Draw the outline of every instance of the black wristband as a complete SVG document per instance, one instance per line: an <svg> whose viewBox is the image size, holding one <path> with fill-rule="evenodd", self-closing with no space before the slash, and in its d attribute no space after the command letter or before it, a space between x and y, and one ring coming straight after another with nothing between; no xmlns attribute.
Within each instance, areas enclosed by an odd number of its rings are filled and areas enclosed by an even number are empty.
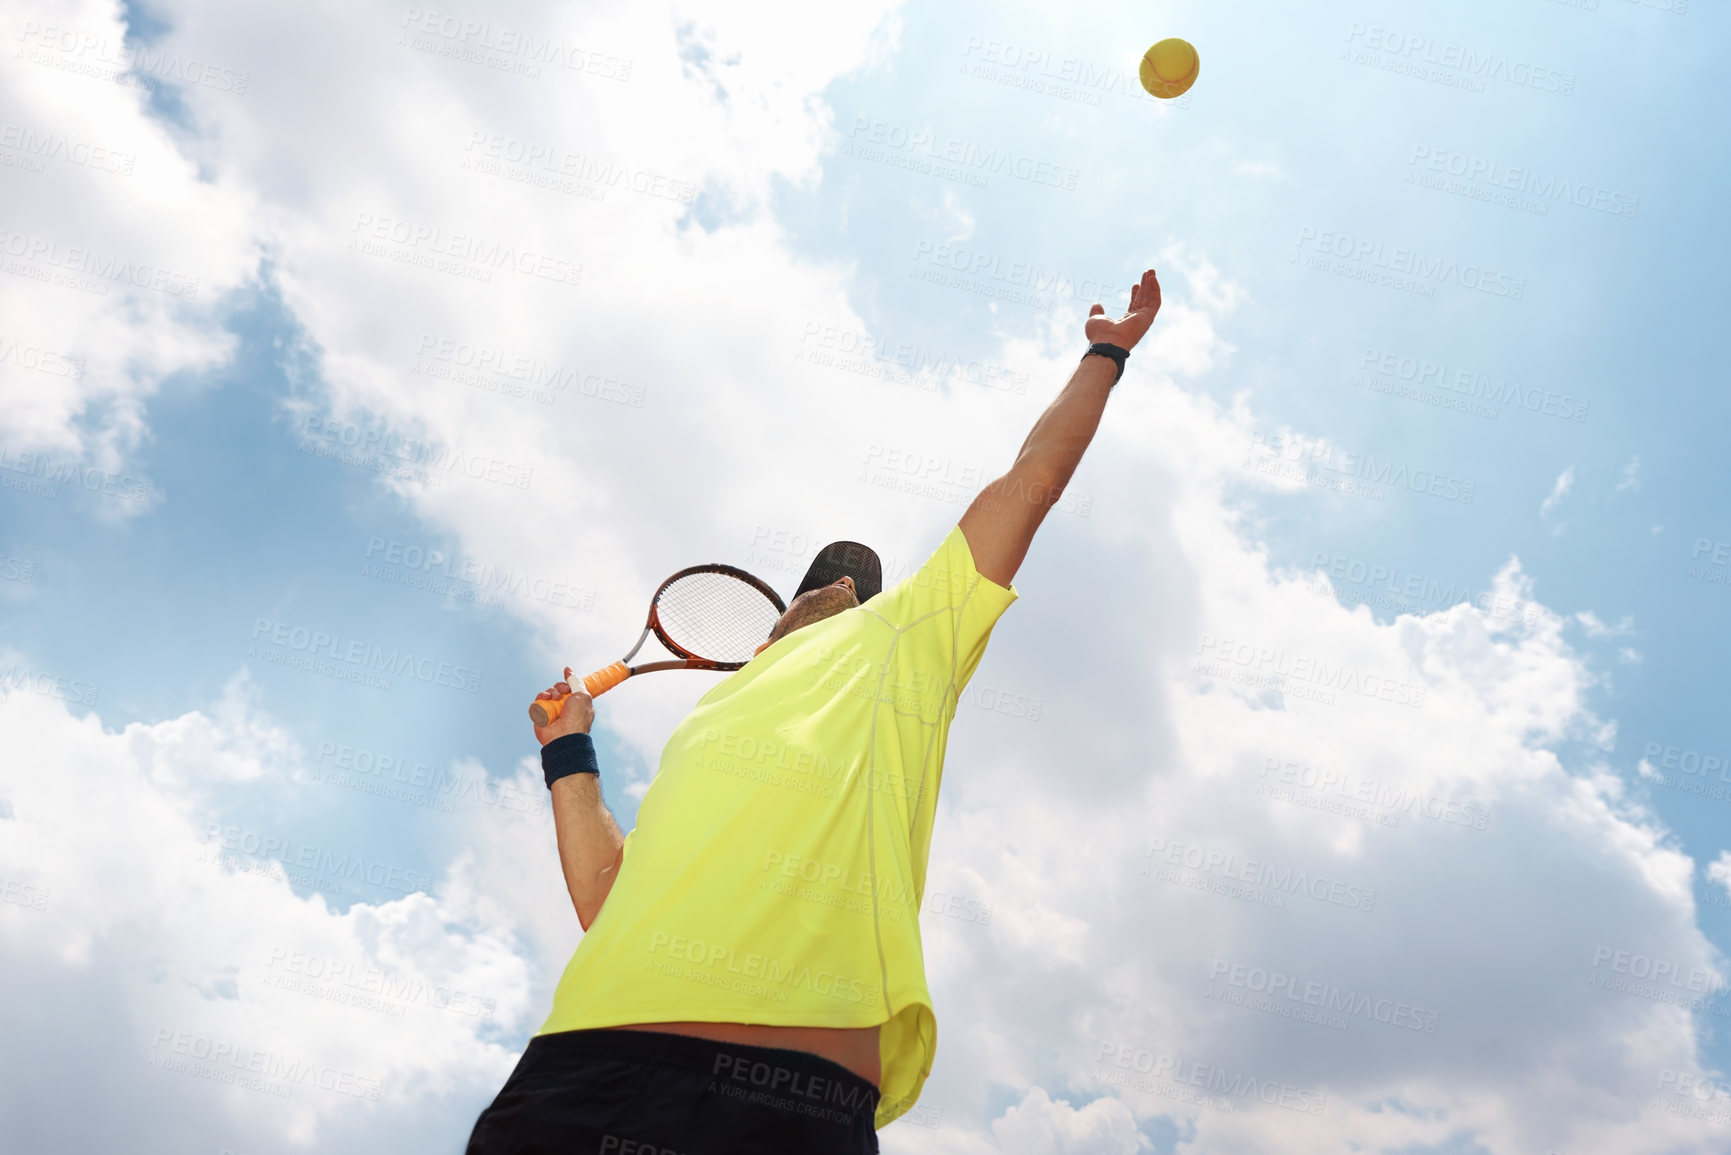
<svg viewBox="0 0 1731 1155"><path fill-rule="evenodd" d="M1129 351L1113 344L1101 342L1097 342L1090 345L1084 356L1093 355L1098 355L1106 357L1115 363L1117 371L1113 384L1115 385L1122 375Z"/></svg>
<svg viewBox="0 0 1731 1155"><path fill-rule="evenodd" d="M574 733L561 736L541 747L541 757L545 781L550 791L556 779L579 773L600 774L592 739L588 733Z"/></svg>

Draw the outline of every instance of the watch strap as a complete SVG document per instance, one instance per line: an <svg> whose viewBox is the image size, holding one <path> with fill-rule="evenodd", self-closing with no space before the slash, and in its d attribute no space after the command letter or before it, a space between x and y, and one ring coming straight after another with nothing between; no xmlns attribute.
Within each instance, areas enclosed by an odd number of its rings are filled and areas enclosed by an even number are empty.
<svg viewBox="0 0 1731 1155"><path fill-rule="evenodd" d="M1116 367L1117 373L1114 379L1114 385L1121 378L1129 353L1126 349L1109 343L1097 342L1090 345L1084 356L1096 355L1105 357L1113 361Z"/></svg>

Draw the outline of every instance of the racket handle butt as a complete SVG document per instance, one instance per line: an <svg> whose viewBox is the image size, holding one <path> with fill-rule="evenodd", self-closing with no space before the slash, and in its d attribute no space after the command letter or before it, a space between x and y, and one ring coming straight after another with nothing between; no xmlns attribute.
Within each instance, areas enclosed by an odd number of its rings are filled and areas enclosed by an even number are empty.
<svg viewBox="0 0 1731 1155"><path fill-rule="evenodd" d="M529 708L529 715L533 724L537 727L544 727L552 724L563 712L564 700L560 699L536 700Z"/></svg>
<svg viewBox="0 0 1731 1155"><path fill-rule="evenodd" d="M623 660L587 676L583 680L584 689L593 697L597 697L615 687L630 676L630 669Z"/></svg>

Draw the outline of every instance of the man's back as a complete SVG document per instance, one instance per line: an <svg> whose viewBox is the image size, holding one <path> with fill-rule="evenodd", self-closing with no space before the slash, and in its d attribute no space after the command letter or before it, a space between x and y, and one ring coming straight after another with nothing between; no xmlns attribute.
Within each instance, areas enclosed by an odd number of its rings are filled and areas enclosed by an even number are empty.
<svg viewBox="0 0 1731 1155"><path fill-rule="evenodd" d="M560 980L552 1013L471 1135L470 1155L622 1150L624 1145L782 1155L877 1151L875 1130L911 1108L932 1066L937 1029L926 986L917 918L949 723L998 617L1017 596L1011 585L1037 530L1075 473L1129 354L1159 311L1160 287L1152 269L1130 291L1130 311L1114 321L1096 303L1083 327L1091 344L1061 393L1037 420L1009 471L979 494L924 568L897 586L857 606L857 574L810 573L751 663L706 694L668 743L629 840L603 805L592 740L593 701L563 682L539 696L567 701L554 725L538 727L563 871L579 920L589 931ZM881 1087L847 1048L828 1049L832 1030L842 1041L877 1041Z"/></svg>
<svg viewBox="0 0 1731 1155"><path fill-rule="evenodd" d="M956 527L919 571L867 603L786 636L706 694L670 737L605 906L571 960L540 1033L669 1022L749 1023L791 1027L881 1028L881 1126L911 1107L931 1066L936 1027L925 982L918 913L948 729L959 693L979 663L993 625L1017 595L978 574L963 531Z"/></svg>

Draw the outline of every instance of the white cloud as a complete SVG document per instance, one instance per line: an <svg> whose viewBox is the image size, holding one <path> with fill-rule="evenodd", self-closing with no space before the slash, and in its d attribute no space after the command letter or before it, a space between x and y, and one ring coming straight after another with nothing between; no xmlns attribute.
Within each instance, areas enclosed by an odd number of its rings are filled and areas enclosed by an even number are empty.
<svg viewBox="0 0 1731 1155"><path fill-rule="evenodd" d="M1588 637L1595 639L1622 637L1630 635L1634 631L1633 618L1626 615L1614 625L1609 625L1602 621L1597 614L1589 610L1579 612L1573 616L1581 624Z"/></svg>
<svg viewBox="0 0 1731 1155"><path fill-rule="evenodd" d="M210 174L201 184L158 124L137 115L135 93L39 69L14 70L34 100L64 87L97 122L89 131L110 140L122 125L157 140L177 186L57 210L68 235L109 213L118 236L159 238L221 286L241 255L265 248L287 304L310 335L329 393L326 417L439 447L485 474L531 480L527 490L445 475L443 487L393 479L420 514L498 564L531 573L578 573L608 611L557 623L545 640L548 665L607 661L650 584L691 552L737 556L768 509L806 525L846 523L887 542L900 516L879 509L864 485L851 501L813 495L789 502L784 477L818 475L902 435L906 425L856 423L857 382L815 374L791 359L808 319L836 319L864 331L842 289L846 272L793 260L764 204L776 181L812 182L834 131L834 113L816 94L836 76L885 58L897 35L887 2L835 10L726 3L585 13L540 3L490 18L489 34L524 33L612 61L592 69L541 62L538 78L441 56L462 21L416 22L409 7L343 32L317 7L259 15L197 0L167 9L166 49L253 69L245 95L187 89L198 132L179 141ZM452 368L423 353L428 343L491 349L575 374L554 408L415 370ZM690 683L634 696L619 720L646 752L657 748ZM491 281L445 275L397 258L434 262L434 246L524 254L525 273L486 260L454 263ZM162 370L220 359L227 339L207 323L199 345L185 338ZM979 439L992 465L1018 415L990 412ZM578 194L534 184L546 167L600 175ZM42 436L73 437L71 403L36 420ZM693 486L684 464L692 461L746 484ZM95 6L76 18L118 44L121 27ZM164 307L153 299L138 332L165 341ZM566 521L565 532L550 535L530 507ZM596 399L602 381L640 406ZM284 78L318 76L325 82L278 87ZM49 326L44 341L79 346ZM135 406L128 427L132 441L143 434ZM573 272L575 286L536 273ZM1002 395L974 398L982 415ZM73 25L61 12L41 22Z"/></svg>
<svg viewBox="0 0 1731 1155"><path fill-rule="evenodd" d="M1619 481L1613 493L1618 494L1625 492L1640 492L1642 486L1640 474L1641 462L1640 455L1636 454L1625 464Z"/></svg>
<svg viewBox="0 0 1731 1155"><path fill-rule="evenodd" d="M1495 594L1537 608L1517 622L1469 606L1380 624L1271 566L1238 501L1247 486L1297 501L1307 488L1241 468L1258 417L1243 400L1221 407L1186 386L1234 355L1224 327L1247 293L1196 251L1161 252L1169 296L1157 329L1133 360L1074 488L1098 496L1088 517L1054 516L980 678L1045 703L1038 724L968 707L955 730L931 879L993 907L989 924L928 917L927 953L944 1039L927 1101L947 1111L938 1132L902 1126L885 1145L1009 1152L1140 1150L1135 1123L1163 1115L1183 1122L1185 1151L1394 1149L1473 1133L1488 1150L1712 1151L1690 1119L1644 1110L1659 1070L1699 1072L1695 1027L1675 1006L1588 984L1602 947L1711 971L1720 962L1693 922L1690 861L1607 772L1562 762L1554 746L1606 747L1607 725L1586 707L1595 678L1517 560L1494 575ZM139 404L167 371L215 363L226 347L202 288L241 284L262 245L328 385L310 414L389 427L531 475L529 490L459 478L387 481L469 554L528 572L578 572L606 609L544 634L547 665L605 661L637 630L644 590L695 554L737 559L760 524L869 539L887 556L922 557L960 506L896 500L855 478L875 446L989 471L1002 467L1074 360L1078 312L1004 327L998 358L1033 383L1025 396L964 386L934 397L812 368L791 356L812 321L865 331L844 270L795 257L766 205L777 182L811 183L836 124L820 93L838 75L882 61L896 41L888 6L742 5L514 9L510 26L601 52L606 68L506 74L418 48L403 15L355 29L317 6L259 11L201 0L175 7L173 45L256 68L246 97L189 89L195 131L172 141L125 91L43 67L6 73L21 108L138 153L137 185L37 195L21 209L92 245L155 237L145 258L202 273L199 308L134 293L48 309L12 283L3 304L66 349L91 348L89 375L16 419L12 435L77 447L90 406L112 402L93 439L118 462L143 433ZM49 892L44 910L0 903L0 940L34 1000L7 1069L9 1093L44 1101L99 1080L122 1106L74 1119L82 1147L183 1150L258 1141L368 1150L365 1125L451 1127L455 1108L495 1090L575 939L543 821L490 814L427 894L333 910L278 879L206 861L215 791L251 789L301 773L303 757L237 684L220 707L110 734L47 697L16 692L0 704L5 879ZM145 1068L163 1028L378 1079L378 1104L297 1087L287 1100ZM278 948L489 995L498 1027L416 1004L391 1017L272 985ZM1102 1042L1328 1094L1320 1117L1261 1106L1239 1111L1102 1082ZM1356 1016L1338 1031L1206 997L1241 966L1437 1012L1435 1034ZM446 340L580 372L551 408L433 373ZM606 700L602 721L650 758L696 691L673 677ZM591 160L623 176L561 191L518 148L583 173ZM641 390L642 409L583 395L590 376ZM1319 896L1268 885L1263 871L1327 881ZM1153 875L1174 851L1208 865L1172 882ZM1234 897L1226 871L1253 863L1260 897ZM534 253L525 270L473 257L476 247ZM118 38L112 11L92 5L76 19ZM1573 487L1568 467L1540 508L1548 518ZM670 192L673 180L702 189L695 217ZM1295 430L1293 445L1326 450L1326 431ZM582 264L575 287L539 274Z"/></svg>
<svg viewBox="0 0 1731 1155"><path fill-rule="evenodd" d="M219 365L233 343L221 326L225 295L248 282L257 267L253 201L234 185L206 180L159 121L146 114L143 90L112 81L124 33L115 5L86 0L75 4L28 4L11 8L12 51L0 77L0 101L5 107L6 205L0 240L6 259L0 287L0 451L14 470L20 453L40 455L24 471L66 486L66 468L82 466L134 478L128 492L147 493L143 476L133 477L130 455L146 434L144 406L171 373ZM150 507L150 499L108 502L106 513L124 515Z"/></svg>
<svg viewBox="0 0 1731 1155"><path fill-rule="evenodd" d="M1711 881L1717 883L1731 895L1731 850L1722 850L1718 858L1706 867L1705 875Z"/></svg>
<svg viewBox="0 0 1731 1155"><path fill-rule="evenodd" d="M932 883L992 904L990 928L928 917L928 952L947 1040L928 1096L936 1103L971 1102L979 1081L1088 1097L1111 1093L1100 1045L1177 1057L1204 1068L1327 1094L1321 1121L1283 1110L1180 1107L1177 1081L1123 1096L1141 1118L1177 1112L1197 1128L1182 1151L1340 1149L1349 1141L1398 1148L1474 1132L1488 1149L1661 1150L1701 1132L1668 1116L1584 1122L1600 1102L1643 1102L1659 1073L1694 1063L1694 1030L1666 1008L1587 984L1610 926L1623 949L1711 972L1718 960L1693 924L1688 861L1609 775L1570 776L1547 747L1572 737L1605 747L1609 731L1585 706L1593 677L1514 560L1494 578L1497 602L1535 607L1516 621L1464 605L1383 625L1310 592L1306 575L1270 574L1263 553L1237 533L1227 503L1249 418L1223 413L1169 383L1144 381L1114 400L1087 482L1108 493L1137 493L1137 506L1103 505L1094 560L1050 569L1003 622L984 677L1047 698L1040 727L961 718L954 733ZM1209 1000L1210 977L1223 962L1438 1011L1436 1035L1353 1021L1340 1033ZM1064 590L1076 583L1114 611L1109 646L1110 679L1053 679L1012 638L1064 628ZM1286 894L1266 882L1295 874L1376 892L1372 913ZM1539 843L1590 859L1592 867L1547 866L1530 852ZM1524 1041L1505 1065L1483 1059L1515 1020ZM1424 686L1422 709L1398 705L1402 685ZM1278 670L1293 689L1282 701L1265 683ZM1173 880L1144 875L1177 855ZM1557 1083L1556 1054L1576 1054Z"/></svg>
<svg viewBox="0 0 1731 1155"><path fill-rule="evenodd" d="M992 1131L1004 1155L1133 1155L1149 1146L1137 1130L1135 1119L1123 1104L1114 1099L1098 1099L1078 1110L1067 1102L1051 1100L1043 1089L1035 1088L992 1123Z"/></svg>
<svg viewBox="0 0 1731 1155"><path fill-rule="evenodd" d="M945 212L949 218L949 226L946 230L944 239L948 243L954 244L965 240L972 236L976 225L975 216L962 202L953 189L946 188L943 192L942 202Z"/></svg>
<svg viewBox="0 0 1731 1155"><path fill-rule="evenodd" d="M1541 516L1549 516L1572 490L1575 479L1575 471L1573 466L1568 466L1559 474L1549 494L1541 504L1540 511Z"/></svg>
<svg viewBox="0 0 1731 1155"><path fill-rule="evenodd" d="M298 897L289 877L387 879L394 865L339 837L272 846L280 832L211 820L232 784L280 785L304 770L305 756L270 719L243 679L233 684L220 709L107 733L96 717L74 718L57 697L16 691L0 700L0 799L0 868L9 900L0 906L0 932L15 990L32 990L27 1027L16 1022L2 1065L9 1094L57 1103L71 1085L114 1087L102 1110L68 1113L56 1124L56 1145L94 1149L166 1150L213 1147L226 1136L250 1136L239 1147L281 1136L301 1146L387 1111L406 1120L431 1108L449 1124L452 1104L485 1102L515 1061L499 1035L535 1025L568 939L543 952L535 922L559 911L559 881L535 873L507 880L513 843L548 844L547 819L493 812L475 820L475 851L423 892L334 911L320 892Z"/></svg>

